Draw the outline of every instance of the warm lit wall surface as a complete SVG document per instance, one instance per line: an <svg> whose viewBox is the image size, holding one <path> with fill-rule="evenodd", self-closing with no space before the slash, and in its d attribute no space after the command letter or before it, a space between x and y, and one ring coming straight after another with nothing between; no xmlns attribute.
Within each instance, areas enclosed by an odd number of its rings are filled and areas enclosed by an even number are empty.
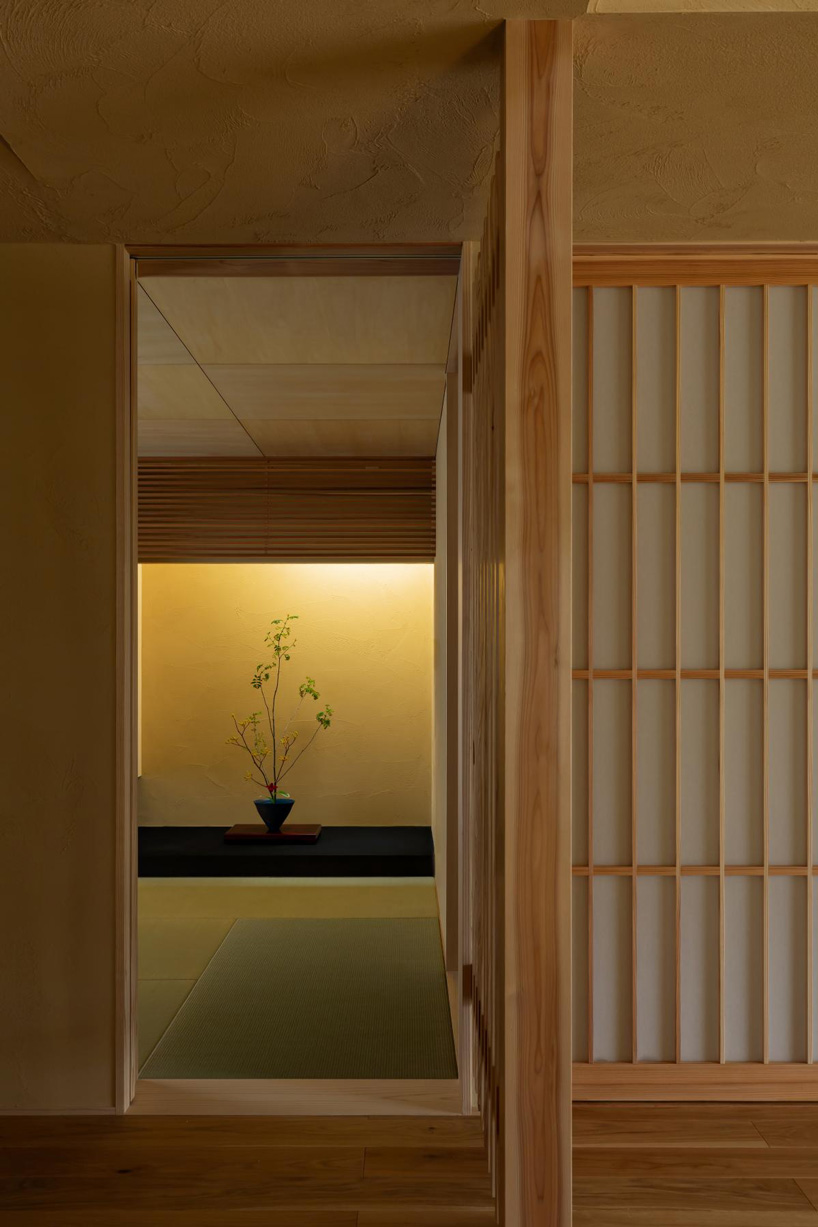
<svg viewBox="0 0 818 1227"><path fill-rule="evenodd" d="M115 250L109 246L0 245L0 396L4 417L4 460L0 499L5 598L0 602L0 641L3 645L3 780L0 821L0 1110L98 1110L113 1107L114 1000L115 696Z"/></svg>
<svg viewBox="0 0 818 1227"><path fill-rule="evenodd" d="M336 709L333 723L283 785L297 800L292 820L337 825L425 825L430 823L433 569L431 564L156 564L143 566L142 763L139 797L139 823L155 825L220 825L257 821L252 802L260 790L243 779L250 760L225 742L231 731L230 713L247 714L262 707L249 682L256 664L264 659L263 638L272 618L298 613L297 644L281 685L287 713L305 675L315 677L319 693ZM303 740L310 734L318 708L308 700L298 726Z"/></svg>

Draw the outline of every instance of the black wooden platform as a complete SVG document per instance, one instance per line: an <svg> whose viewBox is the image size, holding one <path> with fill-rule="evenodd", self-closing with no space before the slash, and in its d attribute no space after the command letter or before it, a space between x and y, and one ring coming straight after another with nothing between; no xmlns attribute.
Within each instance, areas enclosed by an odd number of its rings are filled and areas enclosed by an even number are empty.
<svg viewBox="0 0 818 1227"><path fill-rule="evenodd" d="M313 845L278 846L226 844L223 837L228 827L139 827L139 877L228 877L241 876L304 877L433 876L434 856L431 828L427 826L373 827L324 827L320 839Z"/></svg>

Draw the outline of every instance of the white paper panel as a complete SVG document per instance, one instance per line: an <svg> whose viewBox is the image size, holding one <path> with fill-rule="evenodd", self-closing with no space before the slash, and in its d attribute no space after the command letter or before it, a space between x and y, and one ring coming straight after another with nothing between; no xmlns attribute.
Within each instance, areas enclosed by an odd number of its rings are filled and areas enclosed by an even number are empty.
<svg viewBox="0 0 818 1227"><path fill-rule="evenodd" d="M719 881L713 877L683 877L681 911L681 1056L683 1061L718 1061L719 1053Z"/></svg>
<svg viewBox="0 0 818 1227"><path fill-rule="evenodd" d="M573 579L572 602L572 642L573 662L574 668L588 668L588 489L586 485L575 484L572 488L572 575Z"/></svg>
<svg viewBox="0 0 818 1227"><path fill-rule="evenodd" d="M596 1061L630 1061L632 1054L632 937L631 878L604 876L594 879L594 1055Z"/></svg>
<svg viewBox="0 0 818 1227"><path fill-rule="evenodd" d="M650 865L669 865L675 863L675 682L644 680L637 683L637 702L638 708L637 731L638 742L637 755L638 793L637 847L638 863Z"/></svg>
<svg viewBox="0 0 818 1227"><path fill-rule="evenodd" d="M728 877L725 882L725 1053L727 1061L760 1061L763 1056L763 905L762 879L747 877Z"/></svg>
<svg viewBox="0 0 818 1227"><path fill-rule="evenodd" d="M572 1012L573 1061L584 1061L588 1059L588 912L588 878L574 876L572 890Z"/></svg>
<svg viewBox="0 0 818 1227"><path fill-rule="evenodd" d="M603 484L594 487L593 568L594 668L631 668L631 489L629 485Z"/></svg>
<svg viewBox="0 0 818 1227"><path fill-rule="evenodd" d="M572 858L574 864L588 865L588 682L576 679L572 684Z"/></svg>
<svg viewBox="0 0 818 1227"><path fill-rule="evenodd" d="M768 290L769 386L768 416L769 428L768 459L771 472L802 472L806 470L807 376L807 290L798 286L772 286Z"/></svg>
<svg viewBox="0 0 818 1227"><path fill-rule="evenodd" d="M645 1061L671 1061L675 1054L675 880L669 877L643 876L637 881L637 1059Z"/></svg>
<svg viewBox="0 0 818 1227"><path fill-rule="evenodd" d="M681 540L682 544L681 614L682 624L682 668L719 668L719 489L715 484L685 484L682 488Z"/></svg>
<svg viewBox="0 0 818 1227"><path fill-rule="evenodd" d="M725 859L727 864L761 864L763 857L763 685L762 681L728 680L726 684L725 714Z"/></svg>
<svg viewBox="0 0 818 1227"><path fill-rule="evenodd" d="M636 333L637 363L637 467L640 472L672 472L675 468L675 413L676 385L675 288L640 287L636 291L637 328Z"/></svg>
<svg viewBox="0 0 818 1227"><path fill-rule="evenodd" d="M574 288L573 293L572 327L573 361L572 407L573 432L572 461L574 472L586 472L588 468L587 433L588 425L588 296L590 292L587 288Z"/></svg>
<svg viewBox="0 0 818 1227"><path fill-rule="evenodd" d="M807 494L805 485L789 483L774 483L769 486L770 595L769 664L771 668L802 668L806 666L807 578Z"/></svg>
<svg viewBox="0 0 818 1227"><path fill-rule="evenodd" d="M631 863L631 682L601 680L594 683L594 711L593 752L594 774L593 817L594 858L598 865L627 865Z"/></svg>
<svg viewBox="0 0 818 1227"><path fill-rule="evenodd" d="M626 288L594 289L594 347L593 362L594 402L593 459L595 472L627 472L631 470L632 389L631 385L632 347L631 290Z"/></svg>
<svg viewBox="0 0 818 1227"><path fill-rule="evenodd" d="M681 468L688 472L716 472L719 466L719 287L683 287L681 293Z"/></svg>
<svg viewBox="0 0 818 1227"><path fill-rule="evenodd" d="M662 484L640 484L637 493L637 576L638 592L637 615L637 638L638 666L644 668L674 668L675 661L675 487Z"/></svg>
<svg viewBox="0 0 818 1227"><path fill-rule="evenodd" d="M807 682L796 680L772 680L769 684L769 855L771 864L806 865L807 797Z"/></svg>
<svg viewBox="0 0 818 1227"><path fill-rule="evenodd" d="M714 865L719 863L719 684L714 681L683 680L682 684L681 777L681 819L682 863L690 865Z"/></svg>
<svg viewBox="0 0 818 1227"><path fill-rule="evenodd" d="M728 472L761 472L763 465L763 290L759 287L728 287L725 292L725 467Z"/></svg>
<svg viewBox="0 0 818 1227"><path fill-rule="evenodd" d="M769 1053L771 1061L806 1061L806 1002L807 980L806 947L807 922L806 901L806 880L802 878L772 876L769 881Z"/></svg>
<svg viewBox="0 0 818 1227"><path fill-rule="evenodd" d="M763 490L760 484L729 484L725 491L725 664L727 668L761 668L763 664Z"/></svg>

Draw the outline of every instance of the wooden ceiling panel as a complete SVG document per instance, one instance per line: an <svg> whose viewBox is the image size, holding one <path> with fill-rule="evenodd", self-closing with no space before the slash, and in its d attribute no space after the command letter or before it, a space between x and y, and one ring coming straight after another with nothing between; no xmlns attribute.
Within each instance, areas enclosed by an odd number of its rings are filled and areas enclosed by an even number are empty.
<svg viewBox="0 0 818 1227"><path fill-rule="evenodd" d="M194 360L147 294L142 286L137 286L137 351L139 364L194 364Z"/></svg>
<svg viewBox="0 0 818 1227"><path fill-rule="evenodd" d="M149 279L148 288L152 299L198 363L203 364L442 364L446 361L457 279L452 276L424 276L316 277L302 276L266 278L220 277L162 277Z"/></svg>
<svg viewBox="0 0 818 1227"><path fill-rule="evenodd" d="M442 365L411 365L298 365L216 365L204 367L205 372L237 417L259 419L292 419L304 417L311 419L440 418L446 371Z"/></svg>
<svg viewBox="0 0 818 1227"><path fill-rule="evenodd" d="M138 414L140 418L151 419L197 420L202 419L232 419L233 415L222 397L199 366L195 364L189 365L140 365L137 374L137 390Z"/></svg>
<svg viewBox="0 0 818 1227"><path fill-rule="evenodd" d="M435 455L439 423L437 419L415 419L348 420L341 419L327 420L304 419L294 420L245 419L243 423L265 456L299 457L350 456L430 457Z"/></svg>
<svg viewBox="0 0 818 1227"><path fill-rule="evenodd" d="M232 417L228 420L220 419L197 420L188 418L172 420L140 419L138 425L138 455L147 457L168 456L259 456L259 450L240 423Z"/></svg>

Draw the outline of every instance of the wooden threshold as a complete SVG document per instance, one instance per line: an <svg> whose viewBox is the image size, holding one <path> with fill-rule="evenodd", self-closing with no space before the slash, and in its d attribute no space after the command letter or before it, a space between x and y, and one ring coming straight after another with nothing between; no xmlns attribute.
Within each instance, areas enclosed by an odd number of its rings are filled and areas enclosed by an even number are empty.
<svg viewBox="0 0 818 1227"><path fill-rule="evenodd" d="M680 1063L574 1063L572 1073L573 1098L575 1102L588 1101L818 1101L818 1067L804 1063Z"/></svg>
<svg viewBox="0 0 818 1227"><path fill-rule="evenodd" d="M406 1080L194 1079L165 1080L139 1079L128 1115L139 1115L392 1116L461 1116L461 1093L457 1079Z"/></svg>

